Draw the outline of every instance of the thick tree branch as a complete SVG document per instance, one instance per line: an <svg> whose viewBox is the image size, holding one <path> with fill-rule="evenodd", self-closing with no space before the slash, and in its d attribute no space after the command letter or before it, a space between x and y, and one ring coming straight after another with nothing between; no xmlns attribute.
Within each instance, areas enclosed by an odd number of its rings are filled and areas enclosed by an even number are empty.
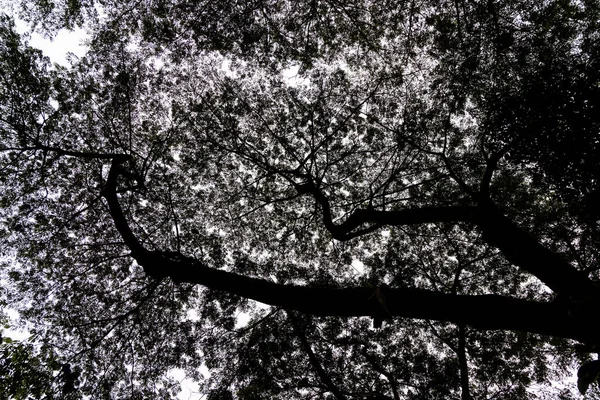
<svg viewBox="0 0 600 400"><path fill-rule="evenodd" d="M170 277L173 281L199 284L213 290L219 290L267 304L312 315L348 317L365 316L381 318L398 317L444 321L468 325L478 329L505 330L521 331L574 339L594 343L600 341L600 329L585 315L570 315L565 308L553 303L541 303L495 295L452 295L426 290L405 288L385 289L385 309L377 299L372 287L317 287L282 284L212 268L192 258L171 252L151 252L144 248L130 229L119 203L116 189L119 172L127 157L114 158L103 195L107 200L111 215L117 229L136 260L144 269L148 275L158 278ZM498 238L499 234L492 232L492 239L503 245L505 241L519 242L523 234L509 230L506 234L516 234L517 238ZM508 223L500 220L501 228ZM542 253L546 250L538 244Z"/></svg>
<svg viewBox="0 0 600 400"><path fill-rule="evenodd" d="M112 218L118 230L134 258L143 258L148 252L142 245L131 230L126 220L121 207L118 201L117 190L117 180L122 166L130 157L123 155L113 158L105 188L102 195L106 198Z"/></svg>
<svg viewBox="0 0 600 400"><path fill-rule="evenodd" d="M557 294L580 302L595 302L599 299L597 290L591 281L581 272L576 269L553 252L546 248L502 214L493 204L486 202L480 208L480 217L478 223L483 233L483 238L487 243L500 249L509 262L524 269L539 279Z"/></svg>
<svg viewBox="0 0 600 400"><path fill-rule="evenodd" d="M348 232L365 223L371 223L383 226L389 226L412 225L437 222L475 222L476 214L476 208L468 206L456 206L436 207L428 207L389 211L384 211L369 209L358 209L351 214L348 219L336 228L342 232Z"/></svg>

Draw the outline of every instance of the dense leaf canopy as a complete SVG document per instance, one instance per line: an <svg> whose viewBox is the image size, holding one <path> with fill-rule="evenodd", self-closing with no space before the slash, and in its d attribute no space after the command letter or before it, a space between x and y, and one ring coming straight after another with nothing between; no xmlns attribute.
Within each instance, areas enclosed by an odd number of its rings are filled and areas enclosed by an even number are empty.
<svg viewBox="0 0 600 400"><path fill-rule="evenodd" d="M53 64L16 32L10 16L0 17L0 300L17 312L34 342L1 351L24 355L7 365L13 371L45 370L48 396L109 399L175 398L180 386L172 371L182 371L198 385L198 399L544 399L570 398L578 389L570 378L579 369L579 390L593 397L600 368L590 355L600 349L600 327L594 319L600 302L600 3L595 0L384 0L240 0L83 1L26 0L18 14L47 35L81 26L89 35L87 56L73 59L69 68ZM45 368L36 348L53 356Z"/></svg>

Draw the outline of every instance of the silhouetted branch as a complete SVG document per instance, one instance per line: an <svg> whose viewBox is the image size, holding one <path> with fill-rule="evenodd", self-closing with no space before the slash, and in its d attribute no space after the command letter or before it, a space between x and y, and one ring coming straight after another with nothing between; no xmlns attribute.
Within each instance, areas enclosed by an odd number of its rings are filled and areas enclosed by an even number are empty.
<svg viewBox="0 0 600 400"><path fill-rule="evenodd" d="M385 376L389 383L395 400L400 400L400 398L398 390L398 386L395 379L393 375L382 366L373 355L370 355L365 349L364 354L365 358L367 359L375 371Z"/></svg>
<svg viewBox="0 0 600 400"><path fill-rule="evenodd" d="M174 252L149 251L143 247L131 230L119 204L116 189L117 179L122 164L129 159L127 155L114 158L103 194L107 201L111 215L117 229L136 260L144 269L148 275L160 279L169 277L175 282L185 282L203 285L210 289L223 291L267 304L313 315L348 317L357 316L380 317L382 307L370 287L322 287L282 284L212 268L196 259ZM600 336L600 329L585 315L572 315L563 307L554 303L541 303L496 295L455 295L419 289L397 288L386 290L385 305L389 316L444 321L468 325L478 329L493 329L522 331L575 339L595 343ZM500 215L488 215L483 223L485 236L488 229L488 240L494 242L503 247L510 245L517 246L517 250L524 251L531 246L537 251L525 255L513 255L514 250L509 247L505 252L517 262L540 263L540 267L533 268L537 273L539 269L556 267L556 257ZM428 217L422 214L419 218L400 212L398 217L417 222L430 219L434 212ZM550 278L552 282L558 282L560 273L542 271L541 275ZM561 272L571 273L576 271L567 265ZM491 225L494 221L501 227L498 234ZM458 215L463 215L465 209L458 207ZM534 257L546 256L541 260Z"/></svg>
<svg viewBox="0 0 600 400"><path fill-rule="evenodd" d="M293 313L288 311L287 315L304 351L305 351L308 356L310 362L322 383L327 387L329 391L333 393L337 400L345 400L346 396L341 391L333 382L322 366L312 349L303 329L300 325L300 322L297 317L293 315Z"/></svg>
<svg viewBox="0 0 600 400"><path fill-rule="evenodd" d="M461 400L471 400L472 398L470 394L469 383L468 369L466 347L466 335L465 328L463 324L459 324L458 351L458 356L460 373L461 389Z"/></svg>

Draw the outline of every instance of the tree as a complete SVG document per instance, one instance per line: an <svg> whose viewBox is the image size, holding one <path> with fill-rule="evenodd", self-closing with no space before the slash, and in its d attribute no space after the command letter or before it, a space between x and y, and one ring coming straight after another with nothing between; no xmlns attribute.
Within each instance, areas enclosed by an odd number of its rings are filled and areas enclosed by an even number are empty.
<svg viewBox="0 0 600 400"><path fill-rule="evenodd" d="M382 1L214 1L29 3L22 15L47 33L80 25L90 32L89 53L67 69L53 65L16 34L8 16L2 19L0 107L3 277L9 283L6 298L43 342L81 372L76 393L101 398L172 398L179 386L168 372L177 367L199 383L201 392L211 399L310 398L361 399L555 398L570 395L551 388L550 381L565 379L573 367L580 368L579 391L586 392L600 371L589 353L599 352L600 333L594 318L599 302L599 118L599 4L595 1Z"/></svg>

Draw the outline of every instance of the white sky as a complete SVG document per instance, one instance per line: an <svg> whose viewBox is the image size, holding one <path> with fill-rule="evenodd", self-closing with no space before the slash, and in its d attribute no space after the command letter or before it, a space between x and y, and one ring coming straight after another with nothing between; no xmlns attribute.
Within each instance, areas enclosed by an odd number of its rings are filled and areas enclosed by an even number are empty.
<svg viewBox="0 0 600 400"><path fill-rule="evenodd" d="M87 47L82 43L87 37L86 33L81 29L77 29L73 31L60 30L54 39L50 40L36 33L30 33L29 45L43 51L44 55L48 56L52 62L66 67L69 66L68 59L68 52L78 57L82 57L87 52ZM29 32L29 26L23 21L15 18L17 31L21 35Z"/></svg>

